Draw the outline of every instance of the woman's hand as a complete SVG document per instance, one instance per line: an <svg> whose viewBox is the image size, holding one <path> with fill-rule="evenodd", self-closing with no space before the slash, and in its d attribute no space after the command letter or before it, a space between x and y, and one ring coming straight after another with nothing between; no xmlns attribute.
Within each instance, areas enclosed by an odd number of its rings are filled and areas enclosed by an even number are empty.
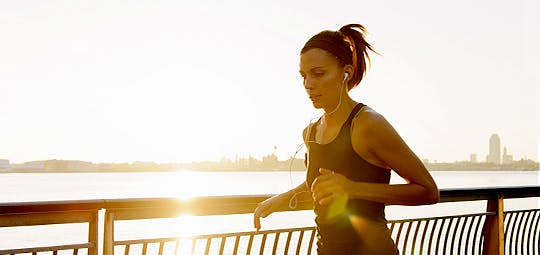
<svg viewBox="0 0 540 255"><path fill-rule="evenodd" d="M318 171L322 174L315 179L311 187L313 198L315 202L322 206L329 206L328 215L326 216L330 219L345 212L348 199L349 199L348 188L351 181L341 174L337 174L330 170L321 168Z"/></svg>
<svg viewBox="0 0 540 255"><path fill-rule="evenodd" d="M288 201L283 194L280 194L269 198L264 201L260 203L259 203L254 212L254 226L257 230L257 231L261 228L260 221L260 217L264 218L271 214L272 213L278 211L279 209L284 207L288 202Z"/></svg>

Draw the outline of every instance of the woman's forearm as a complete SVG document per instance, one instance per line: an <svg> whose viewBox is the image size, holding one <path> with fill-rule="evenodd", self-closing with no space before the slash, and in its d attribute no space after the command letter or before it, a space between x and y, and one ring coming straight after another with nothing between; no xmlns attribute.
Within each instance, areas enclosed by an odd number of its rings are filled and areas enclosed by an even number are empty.
<svg viewBox="0 0 540 255"><path fill-rule="evenodd" d="M349 198L354 198L368 200L386 204L389 205L420 205L433 204L439 202L439 191L435 185L423 186L415 183L403 184L383 184L359 182L350 182L348 189Z"/></svg>
<svg viewBox="0 0 540 255"><path fill-rule="evenodd" d="M304 201L312 199L311 194L311 193L308 188L305 181L304 181L296 187L284 193L283 193L289 200L294 198L295 196L298 201Z"/></svg>

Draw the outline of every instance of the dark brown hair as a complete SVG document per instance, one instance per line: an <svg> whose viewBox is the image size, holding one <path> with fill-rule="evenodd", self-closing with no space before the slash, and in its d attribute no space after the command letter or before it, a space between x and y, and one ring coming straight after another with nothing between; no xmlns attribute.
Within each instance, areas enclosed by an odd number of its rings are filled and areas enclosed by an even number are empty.
<svg viewBox="0 0 540 255"><path fill-rule="evenodd" d="M377 53L365 39L366 30L361 24L348 24L336 31L325 30L315 35L307 41L301 51L301 54L306 52L310 49L315 48L320 48L334 55L338 59L340 66L348 65L352 65L354 71L347 85L349 90L355 87L360 83L366 72L366 65L369 64L370 60L368 53L370 51Z"/></svg>

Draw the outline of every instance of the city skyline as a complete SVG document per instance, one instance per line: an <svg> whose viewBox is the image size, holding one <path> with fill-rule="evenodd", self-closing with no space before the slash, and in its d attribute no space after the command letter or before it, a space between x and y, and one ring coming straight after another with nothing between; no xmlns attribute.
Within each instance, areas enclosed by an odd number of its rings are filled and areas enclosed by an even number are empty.
<svg viewBox="0 0 540 255"><path fill-rule="evenodd" d="M52 3L34 0L0 2L1 33L0 50L0 157L16 163L44 159L77 159L94 162L187 162L251 156L261 158L277 146L276 154L280 160L290 158L302 142L301 133L310 120L321 115L309 102L298 74L299 50L308 38L325 28L335 30L347 23L362 23L368 31L368 40L381 55L372 54L372 64L360 86L350 92L351 98L366 104L386 117L419 158L440 162L451 162L468 159L473 152L483 161L489 152L486 142L490 134L497 133L515 159L525 158L538 161L540 141L540 81L536 73L540 66L540 3L536 1L406 1L294 1L179 1L109 1L106 6L97 2L59 0Z"/></svg>
<svg viewBox="0 0 540 255"><path fill-rule="evenodd" d="M250 154L245 158L240 157L236 154L235 158L222 157L218 160L210 160L178 162L162 162L144 161L136 160L128 162L94 162L77 159L48 159L34 160L23 162L12 162L8 159L0 158L0 169L7 168L11 165L37 165L43 167L41 165L48 161L60 161L73 162L77 164L81 163L85 168L89 164L107 164L111 163L126 164L134 164L138 165L162 163L171 164L185 164L203 162L239 162L245 160L259 160L264 162L270 158L274 161L278 161L279 160L276 154L277 147L273 146L273 152L262 156L261 158L254 157ZM478 154L474 153L470 154L469 160L455 160L450 162L438 161L437 160L433 161L427 158L423 159L424 163L458 163L462 162L477 163L491 163L497 165L506 165L518 161L529 160L535 161L526 157L522 157L518 159L514 159L513 155L509 154L506 146L503 146L503 153L501 153L501 140L498 134L492 134L489 139L488 148L488 153L485 158L485 161L478 161ZM295 155L295 160L304 160L299 155ZM294 158L291 156L290 158L282 160L286 161Z"/></svg>

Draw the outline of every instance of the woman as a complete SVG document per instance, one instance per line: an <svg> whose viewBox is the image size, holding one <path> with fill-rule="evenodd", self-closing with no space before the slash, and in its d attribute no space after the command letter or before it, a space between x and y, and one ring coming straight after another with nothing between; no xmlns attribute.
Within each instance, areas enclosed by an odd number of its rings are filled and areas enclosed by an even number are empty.
<svg viewBox="0 0 540 255"><path fill-rule="evenodd" d="M307 197L313 199L318 231L317 254L394 254L398 253L387 226L384 211L385 205L420 205L437 203L439 199L439 191L432 177L419 159L406 144L385 118L369 107L355 101L349 96L348 91L358 85L364 76L369 59L368 51L374 51L365 39L365 28L355 23L343 27L338 31L324 31L312 37L302 48L300 56L300 71L306 91L315 108L324 110L324 114L315 123L311 123L304 129L303 136L307 149L307 177L305 182L290 191L275 196L260 203L254 213L254 226L260 229L260 217L264 217L288 205L293 200ZM391 169L407 181L406 184L389 185Z"/></svg>

